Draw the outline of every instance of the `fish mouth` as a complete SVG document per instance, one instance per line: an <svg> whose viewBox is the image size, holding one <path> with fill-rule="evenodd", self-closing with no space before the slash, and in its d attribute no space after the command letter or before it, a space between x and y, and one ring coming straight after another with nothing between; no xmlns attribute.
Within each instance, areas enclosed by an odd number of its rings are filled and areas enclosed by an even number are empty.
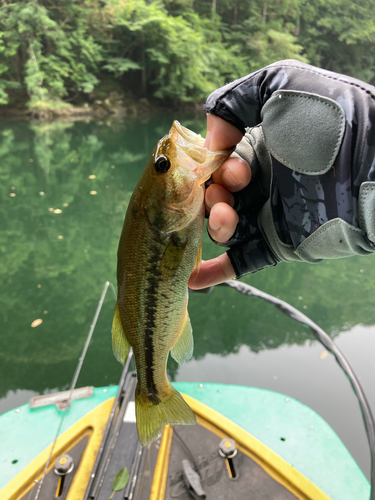
<svg viewBox="0 0 375 500"><path fill-rule="evenodd" d="M176 120L175 121L174 119L173 126L176 130L178 133L179 137L180 137L185 141L196 147L196 146L200 146L204 148L204 144L205 140L200 134L197 134L189 129L183 126Z"/></svg>
<svg viewBox="0 0 375 500"><path fill-rule="evenodd" d="M188 156L190 161L186 162L185 164L188 170L193 173L196 177L198 184L204 184L211 176L230 155L233 152L234 148L230 148L225 150L213 152L207 149L204 145L205 139L200 135L183 126L175 119L170 132L171 136L177 147L181 149Z"/></svg>

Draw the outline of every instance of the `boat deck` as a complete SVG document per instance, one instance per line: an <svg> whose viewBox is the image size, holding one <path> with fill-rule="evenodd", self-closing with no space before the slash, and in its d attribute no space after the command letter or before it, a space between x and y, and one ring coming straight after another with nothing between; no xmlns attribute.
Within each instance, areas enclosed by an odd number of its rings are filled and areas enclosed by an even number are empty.
<svg viewBox="0 0 375 500"><path fill-rule="evenodd" d="M281 394L266 390L241 386L208 383L204 384L179 382L173 384L178 391L194 398L220 413L252 435L276 453L317 486L333 500L368 500L370 489L369 483L344 445L329 425L311 409L297 401ZM62 412L54 405L33 409L28 403L0 416L0 462L2 466L2 472L0 476L0 498L2 489L24 469L31 461L51 444L55 438ZM100 404L116 395L118 386L95 388L92 397L74 400L66 412L60 435Z"/></svg>

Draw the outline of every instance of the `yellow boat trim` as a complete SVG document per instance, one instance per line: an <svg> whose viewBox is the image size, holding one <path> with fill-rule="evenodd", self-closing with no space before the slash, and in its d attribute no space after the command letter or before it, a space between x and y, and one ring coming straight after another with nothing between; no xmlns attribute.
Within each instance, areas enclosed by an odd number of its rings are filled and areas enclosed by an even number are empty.
<svg viewBox="0 0 375 500"><path fill-rule="evenodd" d="M109 417L112 409L115 397L105 401L84 416L68 429L57 439L55 447L53 451L47 473L53 468L57 457L62 454L65 454L86 436L89 436L89 440L81 458L80 464L76 473L68 494L66 500L73 500L82 499L86 491L97 454L100 447L107 423ZM35 484L34 480L40 480L51 450L52 443L42 452L15 477L0 491L0 498L3 500L18 500L28 493Z"/></svg>
<svg viewBox="0 0 375 500"><path fill-rule="evenodd" d="M153 500L164 499L165 495L167 480L169 464L169 460L171 448L173 433L173 427L170 425L166 425L164 429L162 436L158 455L155 467L154 473L149 500Z"/></svg>
<svg viewBox="0 0 375 500"><path fill-rule="evenodd" d="M260 441L233 422L224 416L202 403L187 395L182 394L183 397L194 412L197 418L197 423L214 433L222 438L228 437L234 439L239 450L247 455L251 458L267 472L270 476L286 488L300 500L332 500L325 493L291 465ZM160 490L160 496L151 495L149 500L164 500L165 488ZM164 433L168 434L170 441L172 440L172 435L167 427L163 434L162 443L164 438ZM153 485L157 478L157 470L155 470ZM167 457L169 458L171 445L170 443ZM158 463L160 454L159 452Z"/></svg>

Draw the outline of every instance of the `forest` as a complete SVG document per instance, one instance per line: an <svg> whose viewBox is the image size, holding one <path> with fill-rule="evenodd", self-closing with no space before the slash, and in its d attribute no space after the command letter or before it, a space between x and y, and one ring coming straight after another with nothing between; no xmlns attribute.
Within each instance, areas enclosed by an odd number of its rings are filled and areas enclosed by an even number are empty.
<svg viewBox="0 0 375 500"><path fill-rule="evenodd" d="M375 83L375 0L95 0L0 0L0 107L27 109L37 113L41 111L65 109L71 106L86 106L113 98L134 101L143 99L172 108L188 103L203 103L210 92L227 82L242 76L280 59L294 58L331 70L347 74L371 83Z"/></svg>

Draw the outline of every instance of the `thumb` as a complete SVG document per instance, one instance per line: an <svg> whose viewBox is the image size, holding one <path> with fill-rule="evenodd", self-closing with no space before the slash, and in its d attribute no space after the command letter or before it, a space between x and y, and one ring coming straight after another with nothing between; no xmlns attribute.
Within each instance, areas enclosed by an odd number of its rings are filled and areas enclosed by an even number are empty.
<svg viewBox="0 0 375 500"><path fill-rule="evenodd" d="M236 275L229 258L227 254L225 253L217 257L207 261L203 261L199 269L193 272L188 283L189 288L194 289L200 289L216 285L234 278Z"/></svg>

